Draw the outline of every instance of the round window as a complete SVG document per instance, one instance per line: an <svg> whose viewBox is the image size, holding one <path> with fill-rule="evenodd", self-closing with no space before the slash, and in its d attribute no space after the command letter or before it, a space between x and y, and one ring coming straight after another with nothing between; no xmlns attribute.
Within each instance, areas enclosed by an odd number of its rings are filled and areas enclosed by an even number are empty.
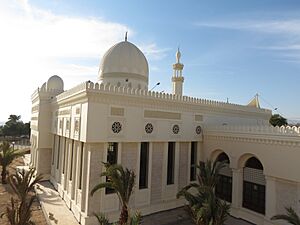
<svg viewBox="0 0 300 225"><path fill-rule="evenodd" d="M179 126L178 125L174 125L173 128L173 132L174 134L178 134L179 132Z"/></svg>
<svg viewBox="0 0 300 225"><path fill-rule="evenodd" d="M146 133L150 134L151 133L153 132L153 125L151 123L147 123L145 126L145 129Z"/></svg>
<svg viewBox="0 0 300 225"><path fill-rule="evenodd" d="M112 130L114 133L118 133L122 130L122 126L120 122L114 122L112 125Z"/></svg>
<svg viewBox="0 0 300 225"><path fill-rule="evenodd" d="M196 134L201 134L202 130L201 126L200 125L196 127Z"/></svg>

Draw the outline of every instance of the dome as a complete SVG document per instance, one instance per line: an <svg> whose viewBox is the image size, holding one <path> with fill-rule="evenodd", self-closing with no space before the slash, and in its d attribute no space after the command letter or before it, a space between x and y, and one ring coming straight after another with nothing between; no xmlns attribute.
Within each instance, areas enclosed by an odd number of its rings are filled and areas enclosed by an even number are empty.
<svg viewBox="0 0 300 225"><path fill-rule="evenodd" d="M109 49L104 55L101 62L99 70L99 81L102 83L108 83L117 86L126 86L134 88L148 89L148 76L149 72L147 59L141 51L133 44L125 40L125 41L116 44Z"/></svg>
<svg viewBox="0 0 300 225"><path fill-rule="evenodd" d="M62 79L62 78L58 77L60 76L55 75L53 76L51 76L48 80L46 86L47 91L53 90L56 91L63 91L64 87L64 83Z"/></svg>

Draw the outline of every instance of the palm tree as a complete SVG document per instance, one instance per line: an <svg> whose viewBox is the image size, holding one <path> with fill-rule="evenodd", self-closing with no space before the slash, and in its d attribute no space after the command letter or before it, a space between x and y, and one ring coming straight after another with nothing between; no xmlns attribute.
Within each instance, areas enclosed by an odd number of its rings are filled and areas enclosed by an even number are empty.
<svg viewBox="0 0 300 225"><path fill-rule="evenodd" d="M18 198L16 201L12 196L11 199L11 207L7 207L6 211L6 215L11 225L30 225L35 224L31 220L32 212L31 208L34 201L36 197L33 192L34 190L34 185L38 183L42 178L41 174L35 178L35 169L31 169L28 171L23 170L21 171L17 171L14 175L9 176L8 181L14 192Z"/></svg>
<svg viewBox="0 0 300 225"><path fill-rule="evenodd" d="M9 116L8 120L15 123L21 119L21 116L20 115L16 116L18 115L13 115L13 114Z"/></svg>
<svg viewBox="0 0 300 225"><path fill-rule="evenodd" d="M7 167L11 164L14 159L18 157L23 156L23 153L18 152L18 150L16 150L10 147L10 143L8 142L3 142L0 146L0 164L2 167L1 178L2 176L2 183L5 184L7 183L6 178L8 173L7 171Z"/></svg>
<svg viewBox="0 0 300 225"><path fill-rule="evenodd" d="M21 201L25 200L28 195L34 191L34 185L35 185L40 181L42 180L42 175L35 176L35 172L36 172L34 168L32 168L27 171L24 170L18 171L14 174L8 177L8 181L14 192L18 197Z"/></svg>
<svg viewBox="0 0 300 225"><path fill-rule="evenodd" d="M141 214L139 213L135 213L131 218L130 216L126 224L129 225L139 225L141 221ZM96 218L99 224L100 225L111 225L111 224L104 214L100 213L101 214L94 214L94 215ZM113 223L113 225L118 225L118 223Z"/></svg>
<svg viewBox="0 0 300 225"><path fill-rule="evenodd" d="M184 197L188 201L189 205L189 211L194 221L198 225L223 225L229 213L230 205L224 201L216 197L215 192L215 187L219 181L219 177L218 175L220 171L225 165L223 162L215 162L207 161L205 165L201 164L196 166L200 172L197 177L197 183L192 183L188 185L178 192L177 198ZM190 189L193 189L197 192L189 192Z"/></svg>
<svg viewBox="0 0 300 225"><path fill-rule="evenodd" d="M287 213L286 214L282 214L276 215L271 218L271 220L284 220L293 225L300 225L300 219L299 217L292 207L287 207L285 208Z"/></svg>
<svg viewBox="0 0 300 225"><path fill-rule="evenodd" d="M92 189L91 194L92 195L97 191L103 188L107 188L111 189L115 191L118 197L122 207L120 216L119 220L119 224L122 225L127 224L129 216L129 202L132 192L133 194L133 189L135 182L135 175L134 171L128 169L124 169L121 165L116 164L112 165L108 163L104 163L104 164L106 171L101 173L101 177L107 177L107 178L106 182L100 183L98 184Z"/></svg>

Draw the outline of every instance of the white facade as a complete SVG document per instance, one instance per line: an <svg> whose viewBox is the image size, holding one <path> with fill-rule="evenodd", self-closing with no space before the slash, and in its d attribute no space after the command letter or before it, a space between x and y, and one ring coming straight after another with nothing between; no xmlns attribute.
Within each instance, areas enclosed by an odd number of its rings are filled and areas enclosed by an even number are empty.
<svg viewBox="0 0 300 225"><path fill-rule="evenodd" d="M226 153L230 162L227 174L224 178L231 182L232 196L229 196L232 203L232 215L260 225L265 224L277 224L269 219L276 213L282 213L285 206L292 206L300 213L300 175L297 171L300 157L300 128L272 128L267 124L272 111L257 107L240 105L195 98L182 95L183 87L182 65L180 61L180 56L177 52L177 62L173 65L174 73L172 78L174 94L148 91L148 64L146 59L137 47L126 40L112 47L105 55L101 63L99 73L99 83L84 82L69 90L63 92L63 81L56 76L35 91L32 96L32 118L31 122L32 160L31 165L36 168L38 173L43 173L54 185L80 224L95 224L94 212L105 212L111 219L116 220L119 214L119 203L116 195L106 193L103 189L91 197L89 192L100 181L99 174L104 170L102 163L108 160L112 143L116 143L116 162L136 171L137 179L133 197L130 204L132 208L138 209L144 215L181 206L185 201L176 199L176 193L191 181L193 160L200 161L211 159L216 160L221 153ZM265 194L258 201L264 200L264 206L260 211L251 209L255 203L246 202L245 186L255 195L256 188L265 190ZM253 156L264 166L262 170L250 167ZM141 149L146 141L147 155L143 159ZM142 167L140 161L146 159L147 166ZM254 177L248 176L248 171L254 171ZM143 169L143 175L139 176Z"/></svg>

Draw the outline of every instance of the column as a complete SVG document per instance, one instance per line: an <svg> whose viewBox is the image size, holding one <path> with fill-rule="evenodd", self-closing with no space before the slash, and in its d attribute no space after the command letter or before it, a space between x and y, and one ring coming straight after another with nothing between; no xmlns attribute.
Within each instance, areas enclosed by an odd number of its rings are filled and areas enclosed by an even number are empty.
<svg viewBox="0 0 300 225"><path fill-rule="evenodd" d="M97 191L92 197L90 194L91 190L99 183L104 180L99 178L102 171L103 166L101 162L104 161L103 158L103 153L104 145L102 144L86 144L87 158L86 160L87 166L85 186L86 185L85 191L86 189L85 198L85 212L87 216L91 216L94 212L99 212L100 210L100 205L101 193L104 189L100 191Z"/></svg>
<svg viewBox="0 0 300 225"><path fill-rule="evenodd" d="M241 168L237 169L233 168L232 171L232 205L231 214L236 217L239 218L239 214L238 212L241 207L242 207L243 189L243 169Z"/></svg>
<svg viewBox="0 0 300 225"><path fill-rule="evenodd" d="M277 198L276 193L276 181L274 177L269 176L265 176L266 182L266 206L265 215L267 220L268 220L273 216L276 214L276 202Z"/></svg>
<svg viewBox="0 0 300 225"><path fill-rule="evenodd" d="M300 212L300 184L298 181L297 186L297 203L295 209L296 212L299 216Z"/></svg>
<svg viewBox="0 0 300 225"><path fill-rule="evenodd" d="M82 212L85 212L86 199L86 195L87 191L86 192L87 186L87 168L88 168L87 161L87 157L88 155L87 150L87 146L85 142L84 144L83 155L80 157L83 157L82 162L82 180L81 191L82 189L81 198L81 202L80 207Z"/></svg>
<svg viewBox="0 0 300 225"><path fill-rule="evenodd" d="M65 154L64 161L65 159L64 165L65 163L64 168L64 184L63 184L65 192L67 190L68 176L68 168L69 154L70 140L71 139L67 138L64 154Z"/></svg>
<svg viewBox="0 0 300 225"><path fill-rule="evenodd" d="M81 142L75 141L74 140L73 154L73 158L71 164L72 162L72 172L71 189L71 199L74 200L75 198L76 183L77 179L77 163L76 165L77 161L77 157L79 148L79 143Z"/></svg>

